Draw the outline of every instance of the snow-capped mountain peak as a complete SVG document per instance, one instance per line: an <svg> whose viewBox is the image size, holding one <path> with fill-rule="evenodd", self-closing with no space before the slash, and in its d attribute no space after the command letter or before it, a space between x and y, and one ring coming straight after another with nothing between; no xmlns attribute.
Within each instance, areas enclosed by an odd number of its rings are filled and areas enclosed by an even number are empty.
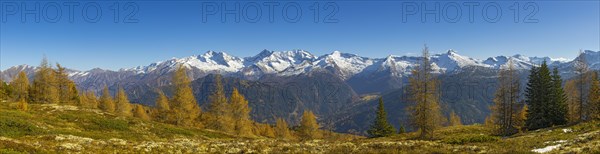
<svg viewBox="0 0 600 154"><path fill-rule="evenodd" d="M174 58L149 64L149 65L136 67L114 71L99 69L94 69L87 71L74 71L70 72L70 76L75 77L83 77L90 74L113 73L123 72L122 73L143 75L148 74L157 74L161 75L175 70L177 66L181 65L185 67L199 72L200 75L212 73L231 74L236 74L250 78L257 78L265 74L272 74L282 76L286 76L307 73L316 69L322 69L327 70L345 80L359 74L364 75L372 74L378 72L387 72L394 76L404 76L410 74L410 69L418 65L421 58L414 56L398 56L390 55L384 58L373 58L363 57L358 55L336 51L318 57L307 51L303 50L277 51L264 50L256 55L242 58L230 55L225 52L208 51L202 54L179 58ZM539 57L528 57L524 55L518 54L511 56L499 56L487 58L486 60L480 60L461 55L456 50L448 50L445 52L431 55L430 57L434 71L441 73L450 73L471 66L498 69L507 67L507 62L512 61L516 69L527 69L540 64L545 60L552 67L567 68L571 66L572 60L561 58ZM586 50L577 58L585 58L592 69L600 69L600 51L594 51ZM2 78L9 79L20 71L25 71L32 72L36 67L22 64L18 66L14 66L2 72Z"/></svg>
<svg viewBox="0 0 600 154"><path fill-rule="evenodd" d="M469 66L477 66L486 67L490 66L485 64L479 60L464 56L460 55L456 51L452 50L448 50L445 54L437 54L432 56L431 58L432 62L442 69L442 71L451 72L464 67Z"/></svg>

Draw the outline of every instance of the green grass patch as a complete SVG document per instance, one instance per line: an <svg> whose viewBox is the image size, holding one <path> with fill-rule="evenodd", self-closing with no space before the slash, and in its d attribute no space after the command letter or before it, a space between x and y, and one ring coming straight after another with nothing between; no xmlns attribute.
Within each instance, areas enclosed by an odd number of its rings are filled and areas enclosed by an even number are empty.
<svg viewBox="0 0 600 154"><path fill-rule="evenodd" d="M151 127L150 132L154 133L157 136L163 138L169 138L173 137L177 135L187 136L188 137L197 135L193 132L193 131L181 128L177 128L175 127L162 124L156 124L152 129Z"/></svg>
<svg viewBox="0 0 600 154"><path fill-rule="evenodd" d="M8 141L1 141L0 139L0 154L12 154L31 153L44 153L43 151L39 151L39 150L31 146L24 144L16 143Z"/></svg>
<svg viewBox="0 0 600 154"><path fill-rule="evenodd" d="M499 138L494 136L483 135L473 134L461 134L463 135L448 136L442 140L444 143L453 144L461 144L474 143L493 142L499 140Z"/></svg>
<svg viewBox="0 0 600 154"><path fill-rule="evenodd" d="M91 119L91 123L88 124L83 126L85 130L90 130L109 131L125 131L129 130L129 124L127 121L118 119L98 118L93 118L95 119Z"/></svg>
<svg viewBox="0 0 600 154"><path fill-rule="evenodd" d="M43 133L43 129L39 128L28 120L25 119L30 119L30 115L26 113L18 111L2 111L1 113L0 111L1 116L0 117L0 136L13 137L19 137L29 135L36 135L41 134Z"/></svg>

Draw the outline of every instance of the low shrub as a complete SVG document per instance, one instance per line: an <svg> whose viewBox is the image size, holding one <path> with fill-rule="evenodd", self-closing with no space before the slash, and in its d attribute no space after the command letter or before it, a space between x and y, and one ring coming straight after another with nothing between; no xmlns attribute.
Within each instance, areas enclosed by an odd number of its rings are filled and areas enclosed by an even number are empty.
<svg viewBox="0 0 600 154"><path fill-rule="evenodd" d="M497 141L498 139L498 137L491 136L485 135L470 134L466 134L464 135L450 136L444 139L443 140L444 143L453 144L458 144L475 143L488 142Z"/></svg>
<svg viewBox="0 0 600 154"><path fill-rule="evenodd" d="M129 130L129 124L128 122L124 120L114 119L92 119L91 122L91 124L84 126L85 129L92 130L105 130L109 131L113 130L120 131L124 131Z"/></svg>
<svg viewBox="0 0 600 154"><path fill-rule="evenodd" d="M3 112L0 114L4 114L0 117L0 136L13 137L19 137L27 135L35 135L43 133L43 129L39 128L35 125L19 117L19 115L15 115L11 113L7 112Z"/></svg>

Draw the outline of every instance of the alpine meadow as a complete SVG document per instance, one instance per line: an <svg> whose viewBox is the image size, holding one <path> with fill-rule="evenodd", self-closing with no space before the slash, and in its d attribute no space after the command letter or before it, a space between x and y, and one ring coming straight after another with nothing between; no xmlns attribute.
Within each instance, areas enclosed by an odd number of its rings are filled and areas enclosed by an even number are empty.
<svg viewBox="0 0 600 154"><path fill-rule="evenodd" d="M287 153L361 154L386 153L600 153L600 27L600 1L543 1L537 2L507 1L228 1L0 1L0 154L47 153L252 153L278 154Z"/></svg>

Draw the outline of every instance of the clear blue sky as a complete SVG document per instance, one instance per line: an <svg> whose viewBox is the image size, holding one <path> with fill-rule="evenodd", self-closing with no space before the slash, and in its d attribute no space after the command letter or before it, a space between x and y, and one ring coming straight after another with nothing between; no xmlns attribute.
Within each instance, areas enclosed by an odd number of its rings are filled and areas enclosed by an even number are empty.
<svg viewBox="0 0 600 154"><path fill-rule="evenodd" d="M320 22L314 23L314 11L310 8L316 2L282 1L274 7L273 22L269 21L269 7L262 1L239 1L240 7L245 9L238 24L234 20L234 15L226 14L226 22L222 24L220 11L210 16L212 4L218 4L217 11L222 10L221 2L180 0L172 1L136 1L131 5L118 1L105 2L97 1L82 1L74 7L73 22L69 22L69 7L65 6L65 1L40 1L40 23L35 23L35 15L20 11L25 9L22 4L30 10L35 8L35 1L1 1L0 44L0 69L21 64L38 65L41 58L45 53L51 62L58 62L67 67L85 71L96 67L108 69L128 68L176 57L181 57L204 53L208 50L224 51L237 56L252 56L264 49L275 50L305 49L319 56L336 50L371 57L384 57L388 55L411 55L419 52L425 42L435 54L450 49L457 50L460 54L482 59L492 56L522 54L529 56L543 56L573 58L579 49L600 50L600 2L596 0L586 1L547 1L528 4L524 1L516 1L519 5L519 23L514 22L514 2L490 1L482 1L474 7L473 22L469 22L469 8L463 1L440 1L440 23L435 23L435 14L425 14L426 23L421 22L421 9L412 16L411 7L424 5L429 9L435 8L435 2L422 2L366 1L359 0L345 1L337 1L330 4L318 0ZM283 7L287 5L287 17L291 20L296 15L295 4L302 9L301 18L295 23L284 20ZM84 17L94 19L96 11L93 4L98 4L102 12L102 17L95 23L85 22ZM135 7L139 8L134 17L138 23L123 23L124 19ZM253 18L257 9L254 4L258 4L262 14L257 22L245 21L244 17ZM331 18L338 20L334 23L323 23L323 18L335 9L339 11ZM523 19L537 8L533 19L538 19L537 23L523 23ZM457 22L446 21L445 18L452 19L456 14L455 3L461 8L461 16ZM500 7L502 15L495 24L484 19L494 19L496 11L493 6ZM119 23L114 23L114 2L119 4ZM56 15L56 3L61 9L61 18L54 24L52 20ZM236 4L230 1L225 3L227 9L233 8ZM483 8L487 4L487 16L482 16ZM203 23L203 11L208 16ZM24 13L26 22L20 22ZM407 14L403 22L403 12Z"/></svg>

